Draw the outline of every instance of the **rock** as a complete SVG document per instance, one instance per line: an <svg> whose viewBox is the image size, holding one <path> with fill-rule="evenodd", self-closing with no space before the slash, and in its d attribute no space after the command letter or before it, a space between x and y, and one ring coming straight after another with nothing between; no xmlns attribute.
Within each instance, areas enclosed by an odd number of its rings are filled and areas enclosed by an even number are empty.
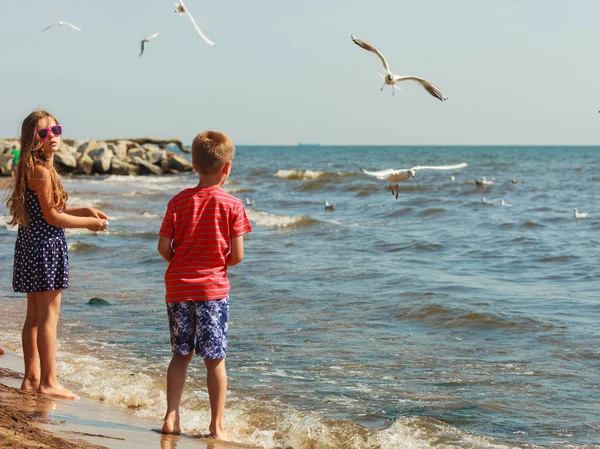
<svg viewBox="0 0 600 449"><path fill-rule="evenodd" d="M77 161L75 157L72 152L72 147L63 143L59 149L55 154L54 161L57 166L61 169L61 172L72 172L77 166Z"/></svg>
<svg viewBox="0 0 600 449"><path fill-rule="evenodd" d="M105 142L99 142L97 147L91 150L86 153L92 158L93 162L93 172L102 174L106 173L110 170L111 166L111 161L114 155L114 153L110 150Z"/></svg>
<svg viewBox="0 0 600 449"><path fill-rule="evenodd" d="M132 159L136 158L136 157L140 158L144 158L145 155L145 151L140 147L134 147L136 148L129 149L128 152L128 157L130 157Z"/></svg>
<svg viewBox="0 0 600 449"><path fill-rule="evenodd" d="M4 153L6 154L0 154L0 175L5 176L9 176L11 175L12 165L13 156L9 153Z"/></svg>
<svg viewBox="0 0 600 449"><path fill-rule="evenodd" d="M192 171L193 169L192 163L182 156L171 153L168 153L167 161L166 164L166 168L174 170L178 172L183 172Z"/></svg>
<svg viewBox="0 0 600 449"><path fill-rule="evenodd" d="M79 169L85 174L87 175L91 175L93 170L94 162L94 161L89 155L86 151L77 159L77 164Z"/></svg>
<svg viewBox="0 0 600 449"><path fill-rule="evenodd" d="M156 165L160 165L162 161L162 160L166 159L166 151L164 150L157 149L153 150L148 150L145 156L145 159L152 163Z"/></svg>
<svg viewBox="0 0 600 449"><path fill-rule="evenodd" d="M112 304L108 301L102 298L98 297L94 297L90 299L87 304L94 305L109 305Z"/></svg>
<svg viewBox="0 0 600 449"><path fill-rule="evenodd" d="M123 142L126 144L128 152L130 149L140 148L140 145L137 143L130 140L126 140L121 142Z"/></svg>
<svg viewBox="0 0 600 449"><path fill-rule="evenodd" d="M168 161L164 160L163 161L161 164L162 172L164 174L179 174L180 172L176 170L168 168L166 162Z"/></svg>
<svg viewBox="0 0 600 449"><path fill-rule="evenodd" d="M149 144L158 145L158 147L162 149L168 147L166 146L175 145L181 151L186 153L190 153L190 150L184 146L182 142L178 139L156 139L149 137L139 137L141 138L127 139L111 139L106 141L108 142L125 141L134 143L139 146L145 144Z"/></svg>
<svg viewBox="0 0 600 449"><path fill-rule="evenodd" d="M149 143L145 143L143 144L142 145L142 149L143 149L147 152L153 151L157 151L161 149L158 145L153 144Z"/></svg>
<svg viewBox="0 0 600 449"><path fill-rule="evenodd" d="M0 140L0 154L7 153L11 153L14 146L15 147L20 148L20 142L17 140Z"/></svg>
<svg viewBox="0 0 600 449"><path fill-rule="evenodd" d="M108 146L109 149L112 150L116 157L117 157L122 160L126 161L130 160L127 154L128 148L126 143L122 141L119 141L115 143L109 143Z"/></svg>
<svg viewBox="0 0 600 449"><path fill-rule="evenodd" d="M87 151L94 149L96 147L97 143L96 141L88 140L89 141L84 141L77 147L76 148L76 153L80 155Z"/></svg>
<svg viewBox="0 0 600 449"><path fill-rule="evenodd" d="M150 174L157 175L163 174L161 168L149 162L144 160L139 157L133 157L132 162L140 167L140 175L148 175Z"/></svg>
<svg viewBox="0 0 600 449"><path fill-rule="evenodd" d="M62 143L67 144L71 147L72 147L74 153L77 153L79 148L80 147L85 144L88 145L86 144L90 141L85 139L72 140L72 141L63 138Z"/></svg>
<svg viewBox="0 0 600 449"><path fill-rule="evenodd" d="M110 170L111 174L120 175L140 175L140 167L137 165L131 164L121 160L115 155L111 161L111 168Z"/></svg>

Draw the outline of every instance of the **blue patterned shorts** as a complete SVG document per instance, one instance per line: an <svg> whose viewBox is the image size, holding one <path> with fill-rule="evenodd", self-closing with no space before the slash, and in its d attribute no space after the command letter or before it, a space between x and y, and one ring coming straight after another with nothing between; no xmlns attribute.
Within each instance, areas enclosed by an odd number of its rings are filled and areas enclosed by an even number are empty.
<svg viewBox="0 0 600 449"><path fill-rule="evenodd" d="M186 355L195 349L197 355L207 359L218 359L225 358L227 354L228 342L227 336L229 313L229 295L221 300L199 301L187 301L167 303L170 332L170 339L173 353L177 355Z"/></svg>

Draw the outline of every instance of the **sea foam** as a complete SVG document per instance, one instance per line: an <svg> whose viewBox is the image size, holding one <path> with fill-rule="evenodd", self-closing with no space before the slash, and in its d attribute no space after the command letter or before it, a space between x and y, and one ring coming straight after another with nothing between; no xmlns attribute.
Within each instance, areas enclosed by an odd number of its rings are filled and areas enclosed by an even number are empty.
<svg viewBox="0 0 600 449"><path fill-rule="evenodd" d="M10 221L11 217L10 215L0 215L0 226L5 228L9 231L13 232L17 232L18 228L18 226L12 226L8 224L8 221Z"/></svg>
<svg viewBox="0 0 600 449"><path fill-rule="evenodd" d="M258 226L262 227L281 228L286 228L306 224L308 225L317 221L305 216L295 217L277 215L253 209L247 209L246 211L248 218Z"/></svg>

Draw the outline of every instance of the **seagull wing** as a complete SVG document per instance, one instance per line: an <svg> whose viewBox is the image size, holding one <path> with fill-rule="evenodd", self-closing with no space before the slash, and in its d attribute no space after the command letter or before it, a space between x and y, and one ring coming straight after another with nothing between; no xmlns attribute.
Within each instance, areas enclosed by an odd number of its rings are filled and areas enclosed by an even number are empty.
<svg viewBox="0 0 600 449"><path fill-rule="evenodd" d="M147 37L141 41L141 51L139 56L141 57L144 51L145 45L145 43L157 37L159 33L157 32L152 35Z"/></svg>
<svg viewBox="0 0 600 449"><path fill-rule="evenodd" d="M406 169L389 169L377 171L368 171L361 167L360 166L360 170L367 175L372 176L379 179L391 182L401 182L409 178L409 176Z"/></svg>
<svg viewBox="0 0 600 449"><path fill-rule="evenodd" d="M66 25L70 27L75 30L80 31L82 31L81 28L78 27L68 22L64 21L63 20L63 25Z"/></svg>
<svg viewBox="0 0 600 449"><path fill-rule="evenodd" d="M184 4L182 0L180 0L181 7L182 6L183 6L185 14L189 17L193 25L197 31L207 44L212 45L210 46L215 46L215 43L206 37L200 29L197 24L195 20L188 10L186 6Z"/></svg>
<svg viewBox="0 0 600 449"><path fill-rule="evenodd" d="M441 90L426 80L422 78L414 76L398 76L394 78L396 82L407 81L414 81L419 83L429 94L442 101L449 99Z"/></svg>
<svg viewBox="0 0 600 449"><path fill-rule="evenodd" d="M371 45L351 34L351 38L355 44L366 50L370 51L374 53L378 56L381 61L386 72L389 74L391 73L387 62L385 58L380 51Z"/></svg>
<svg viewBox="0 0 600 449"><path fill-rule="evenodd" d="M51 28L51 27L55 25L56 24L52 24L50 25L41 31L46 31Z"/></svg>
<svg viewBox="0 0 600 449"><path fill-rule="evenodd" d="M438 166L416 166L411 168L411 170L417 171L422 170L449 170L462 168L467 166L467 163L462 163L454 165Z"/></svg>

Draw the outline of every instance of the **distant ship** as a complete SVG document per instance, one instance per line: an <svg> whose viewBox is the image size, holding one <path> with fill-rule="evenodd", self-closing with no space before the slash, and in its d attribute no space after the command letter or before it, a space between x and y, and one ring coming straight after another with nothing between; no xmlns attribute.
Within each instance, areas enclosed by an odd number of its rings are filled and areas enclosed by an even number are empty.
<svg viewBox="0 0 600 449"><path fill-rule="evenodd" d="M319 143L308 143L298 142L298 147L319 147L322 145Z"/></svg>

